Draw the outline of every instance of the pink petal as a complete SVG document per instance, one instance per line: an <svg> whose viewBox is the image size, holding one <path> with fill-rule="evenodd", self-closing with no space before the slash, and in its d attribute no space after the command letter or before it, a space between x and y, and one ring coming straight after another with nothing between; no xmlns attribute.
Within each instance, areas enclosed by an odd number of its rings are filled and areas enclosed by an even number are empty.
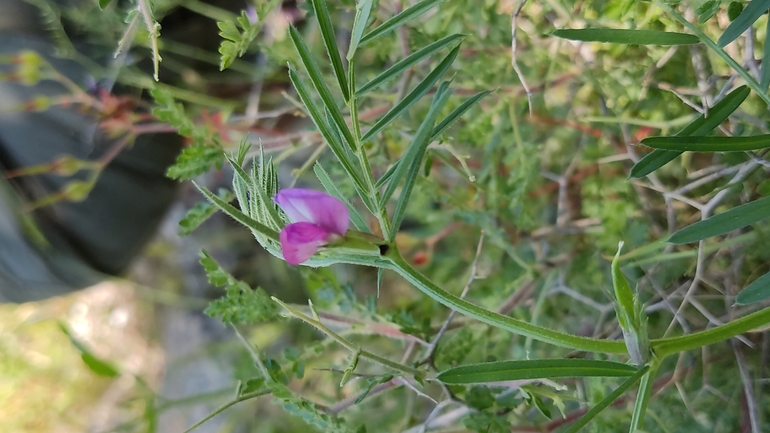
<svg viewBox="0 0 770 433"><path fill-rule="evenodd" d="M344 236L349 226L349 212L344 203L334 197L318 191L298 188L280 190L275 197L276 203L280 206L293 222L307 222L315 224L331 232Z"/></svg>
<svg viewBox="0 0 770 433"><path fill-rule="evenodd" d="M280 233L280 240L282 252L286 261L291 265L297 265L306 261L313 256L320 246L325 245L329 237L334 235L322 227L312 223L306 222L298 222L287 225Z"/></svg>

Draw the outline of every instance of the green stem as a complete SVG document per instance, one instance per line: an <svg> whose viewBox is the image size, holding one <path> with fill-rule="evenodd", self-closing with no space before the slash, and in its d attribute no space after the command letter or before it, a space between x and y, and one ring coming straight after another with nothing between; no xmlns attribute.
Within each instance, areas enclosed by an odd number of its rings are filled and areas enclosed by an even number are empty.
<svg viewBox="0 0 770 433"><path fill-rule="evenodd" d="M226 403L220 407L186 430L185 429L184 433L188 433L194 430L199 427L206 422L225 410L238 403L254 398L271 393L272 390L269 388L264 388L259 390L241 395L237 398L231 401Z"/></svg>
<svg viewBox="0 0 770 433"><path fill-rule="evenodd" d="M625 381L617 388L600 402L592 408L567 430L563 433L576 433L584 427L594 418L618 399L630 388L638 382L649 370L649 366L644 366L636 373Z"/></svg>
<svg viewBox="0 0 770 433"><path fill-rule="evenodd" d="M390 268L402 276L424 293L440 303L450 308L477 320L508 331L561 347L582 351L615 354L627 354L624 342L620 341L612 341L576 336L538 326L490 311L466 301L440 288L406 262L394 246L391 246L385 256L391 263Z"/></svg>
<svg viewBox="0 0 770 433"><path fill-rule="evenodd" d="M426 371L413 368L390 360L368 351L362 349L333 331L320 322L292 308L275 297L272 297L273 301L285 308L289 313L303 321L315 327L344 347L361 357L365 358L390 368L407 374L411 376L424 377Z"/></svg>
<svg viewBox="0 0 770 433"><path fill-rule="evenodd" d="M764 326L770 323L770 307L761 310L719 326L703 331L687 335L677 337L653 340L651 341L651 345L656 355L661 359L675 353L698 348L729 339L738 335Z"/></svg>
<svg viewBox="0 0 770 433"><path fill-rule="evenodd" d="M355 57L349 63L349 75L348 80L350 88L350 99L348 104L353 128L353 133L355 140L355 148L356 154L364 174L366 184L369 190L369 197L372 202L378 209L374 213L380 225L383 235L386 239L390 239L390 226L386 210L384 206L380 205L380 196L379 192L375 186L375 182L369 161L363 144L361 141L361 136L360 121L358 115L358 110L355 81Z"/></svg>
<svg viewBox="0 0 770 433"><path fill-rule="evenodd" d="M634 408L629 432L633 433L643 428L646 410L651 394L652 385L659 366L658 361L653 361L650 366L649 370L642 378Z"/></svg>
<svg viewBox="0 0 770 433"><path fill-rule="evenodd" d="M655 4L695 34L700 40L703 43L726 62L767 105L770 106L770 95L762 89L760 85L753 77L719 46L698 28L672 9L672 8L662 2L659 1Z"/></svg>

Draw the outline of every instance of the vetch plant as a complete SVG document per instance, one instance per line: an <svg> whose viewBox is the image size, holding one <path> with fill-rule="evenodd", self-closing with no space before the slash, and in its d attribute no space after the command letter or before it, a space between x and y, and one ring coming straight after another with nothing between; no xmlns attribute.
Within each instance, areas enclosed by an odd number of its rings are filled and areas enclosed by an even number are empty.
<svg viewBox="0 0 770 433"><path fill-rule="evenodd" d="M316 191L297 188L293 188L280 191L275 197L275 201L292 221L280 231L280 240L282 253L287 262L292 265L297 265L306 261L315 254L319 247L342 240L347 232L349 223L349 213L344 203L330 195Z"/></svg>
<svg viewBox="0 0 770 433"><path fill-rule="evenodd" d="M342 385L353 377L369 383L355 401L362 402L372 390L403 386L419 397L437 403L437 412L452 403L467 408L466 424L478 431L507 431L511 422L503 415L517 412L518 417L534 407L550 419L551 415L542 398L549 398L562 410L561 396L534 386L562 377L624 379L579 419L566 431L577 431L639 383L639 389L628 425L631 432L642 429L658 371L668 357L740 336L770 323L769 307L726 321L710 317L707 329L672 337L654 338L641 292L635 293L620 266L640 254L662 248L660 240L621 256L620 246L609 267L617 326L608 332L573 333L540 324L538 316L548 301L545 289L530 314L517 314L503 302L500 308L466 300L466 289L458 296L417 269L405 255L403 222L421 199L418 185L441 190L422 177L436 158L455 169L450 156L434 151L447 128L490 93L455 92L452 80L441 81L459 57L463 34L452 34L417 50L362 84L356 68L362 48L403 28L405 24L443 2L439 0L422 0L383 22L373 18L373 1L359 0L344 63L326 0L312 0L311 5L329 63L322 68L297 27L289 28L289 37L298 61L288 63L288 77L304 110L337 161L330 173L317 161L313 170L326 193L303 189L278 189L275 167L261 148L249 171L243 168L249 148L244 145L228 160L234 169L233 189L238 207L199 187L211 203L250 229L263 248L290 264L321 268L339 264L358 265L376 269L379 287L385 271L392 271L433 300L467 317L453 326L453 315L436 327L403 319L399 329L382 325L389 322L377 314L376 298L365 308L370 322L350 324L351 319L320 310L312 301L307 306L291 305L273 296L286 315L311 325L349 352L346 368L328 367L343 376ZM767 82L753 78L718 46L662 2L658 7L696 34L652 30L562 29L553 35L583 42L676 46L703 43L724 59L747 84L732 90L726 85L722 97L701 114L685 118L685 127L673 137L648 137L640 142L659 149L636 161L630 177L639 178L650 175L686 151L699 150L706 152L755 151L769 148L766 134L747 138L705 136L721 126L753 91L767 103ZM502 252L507 268L516 268L516 287L521 280L552 282L551 262L536 260L541 251L514 246L502 240L507 234L496 219L468 207L456 214L495 234L489 236ZM294 394L263 365L263 355L255 350L253 357L262 374L255 397L271 393L292 412L327 431L351 431L336 415L353 404L344 403L323 410ZM699 241L698 261L706 254L703 239L767 219L767 198L734 209L743 219L709 217L670 238L672 243ZM450 50L409 91L407 78L403 92L376 121L364 122L359 110L382 84L399 77L444 49ZM442 364L436 350L449 327L460 327L467 333L457 352L485 351L501 333L514 348L463 363L463 355ZM401 363L367 349L354 337L359 325L372 333L408 342L410 348ZM476 176L468 176L467 189L500 207L508 205L492 188L507 180L500 176L501 167L493 163L484 168L490 182L475 185ZM509 115L508 123L517 142L522 172L529 165L513 107L502 107L494 115ZM580 353L568 358L563 350L550 351L546 359L528 359L532 341ZM404 149L390 149L381 142L394 136L407 137ZM414 130L403 131L396 125L407 114L420 122ZM387 167L372 166L380 154L398 154ZM743 302L763 299L763 288L752 287ZM588 303L597 303L563 284L560 290ZM486 290L504 292L503 277ZM330 271L317 271L331 281L330 286L340 286ZM482 329L485 340L474 339L472 325ZM471 95L450 108L450 102L457 94ZM427 349L421 361L410 361L423 346ZM476 279L477 253L468 285ZM677 309L670 306L676 320L684 320ZM767 277L759 277L756 286L767 284ZM690 300L689 294L683 297L680 311ZM506 396L519 390L517 400ZM297 355L289 359L296 370ZM461 199L450 203L462 209ZM420 112L422 100L431 100ZM339 323L350 325L343 332ZM365 371L361 360L369 361Z"/></svg>

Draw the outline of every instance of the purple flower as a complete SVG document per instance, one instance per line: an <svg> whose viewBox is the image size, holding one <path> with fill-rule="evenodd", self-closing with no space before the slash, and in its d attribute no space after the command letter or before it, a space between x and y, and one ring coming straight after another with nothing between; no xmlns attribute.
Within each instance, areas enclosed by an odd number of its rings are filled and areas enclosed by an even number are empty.
<svg viewBox="0 0 770 433"><path fill-rule="evenodd" d="M330 195L321 192L305 189L293 188L279 191L274 199L292 221L280 232L280 242L284 258L291 265L297 265L306 261L312 257L321 246L326 245L338 238L345 236L349 225L349 212L345 204Z"/></svg>

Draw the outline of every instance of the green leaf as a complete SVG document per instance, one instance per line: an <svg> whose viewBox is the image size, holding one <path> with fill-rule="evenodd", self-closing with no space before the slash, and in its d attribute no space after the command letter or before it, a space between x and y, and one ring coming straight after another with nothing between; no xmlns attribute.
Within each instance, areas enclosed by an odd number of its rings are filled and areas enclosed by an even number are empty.
<svg viewBox="0 0 770 433"><path fill-rule="evenodd" d="M81 358L91 371L98 375L106 377L117 377L120 373L114 366L98 358L89 352L84 352L81 354Z"/></svg>
<svg viewBox="0 0 770 433"><path fill-rule="evenodd" d="M743 10L743 4L739 1L733 1L728 5L727 12L728 18L730 22L734 21L740 15Z"/></svg>
<svg viewBox="0 0 770 433"><path fill-rule="evenodd" d="M221 199L205 188L194 182L193 183L196 187L202 193L215 205L223 212L250 229L267 237L276 242L278 241L278 232L248 216L228 203Z"/></svg>
<svg viewBox="0 0 770 433"><path fill-rule="evenodd" d="M620 253L624 242L620 242L618 246L617 252L612 262L611 267L612 278L616 305L616 311L618 320L624 332L629 332L635 322L634 294L626 278L620 269L619 262Z"/></svg>
<svg viewBox="0 0 770 433"><path fill-rule="evenodd" d="M184 236L188 235L214 214L217 209L210 201L202 201L191 208L179 222L178 224L180 228L178 234L180 236ZM222 200L228 202L235 198L235 195L231 192L221 188L218 195Z"/></svg>
<svg viewBox="0 0 770 433"><path fill-rule="evenodd" d="M220 31L219 34L223 39L218 50L220 54L220 70L224 70L233 64L234 60L244 55L252 42L258 35L261 28L260 23L252 23L247 16L246 11L242 11L236 21L221 21L216 23ZM243 31L239 31L239 26Z"/></svg>
<svg viewBox="0 0 770 433"><path fill-rule="evenodd" d="M357 230L368 233L371 233L370 229L359 212L341 192L333 182L319 161L315 163L314 172L324 188L328 193L344 203L350 212L351 219Z"/></svg>
<svg viewBox="0 0 770 433"><path fill-rule="evenodd" d="M639 380L648 370L649 366L644 366L626 380L617 388L600 402L589 410L589 411L568 429L563 433L576 433L585 426L600 413L608 407Z"/></svg>
<svg viewBox="0 0 770 433"><path fill-rule="evenodd" d="M373 0L361 0L357 2L356 13L351 33L351 37L349 45L349 49L346 58L350 61L352 60L359 45L370 16L373 3Z"/></svg>
<svg viewBox="0 0 770 433"><path fill-rule="evenodd" d="M684 228L678 231L671 236L668 242L676 244L682 244L694 242L731 232L732 231L756 223L756 222L770 217L770 197L766 197L736 207L722 213L713 216Z"/></svg>
<svg viewBox="0 0 770 433"><path fill-rule="evenodd" d="M703 24L710 19L719 11L721 4L721 0L708 0L699 7L697 8L696 13L698 17L699 24Z"/></svg>
<svg viewBox="0 0 770 433"><path fill-rule="evenodd" d="M451 94L448 88L449 82L444 82L439 86L430 109L405 153L399 161L399 165L382 197L382 206L386 203L394 192L401 179L406 176L405 182L392 218L391 229L391 237L395 237L402 221L421 167L422 161L430 141L430 137L437 117Z"/></svg>
<svg viewBox="0 0 770 433"><path fill-rule="evenodd" d="M482 98L492 92L490 91L482 91L464 101L464 102L457 107L434 128L430 140L433 141L455 121L473 106L479 102Z"/></svg>
<svg viewBox="0 0 770 433"><path fill-rule="evenodd" d="M463 39L464 35L458 34L454 34L441 39L415 52L393 65L389 68L378 75L359 89L355 95L359 97L378 87L387 81L398 76L413 66L444 48L455 42Z"/></svg>
<svg viewBox="0 0 770 433"><path fill-rule="evenodd" d="M314 9L325 46L341 91L346 102L350 100L350 95L346 73L344 69L337 44L333 26L330 18L326 0L312 0L312 5Z"/></svg>
<svg viewBox="0 0 770 433"><path fill-rule="evenodd" d="M296 89L301 101L305 106L311 118L329 146L332 151L340 162L358 190L362 191L366 190L365 185L353 164L343 144L338 138L336 132L334 132L329 124L324 120L318 107L311 98L306 87L293 68L289 68L289 72L290 80Z"/></svg>
<svg viewBox="0 0 770 433"><path fill-rule="evenodd" d="M461 366L448 369L438 374L437 379L446 384L465 384L494 382L516 380L573 377L622 377L635 375L637 369L629 365L607 361L568 358L566 359L525 360L493 362Z"/></svg>
<svg viewBox="0 0 770 433"><path fill-rule="evenodd" d="M758 150L770 147L770 134L742 137L716 137L712 136L706 137L700 136L678 137L648 137L642 140L641 144L658 149L662 149L682 151L713 152L734 152L741 151Z"/></svg>
<svg viewBox="0 0 770 433"><path fill-rule="evenodd" d="M304 421L308 424L315 427L320 431L326 433L352 433L352 430L348 428L344 420L332 414L322 412L316 404L294 394L288 387L281 383L274 383L270 385L273 390L273 396L283 402L282 407L288 413Z"/></svg>
<svg viewBox="0 0 770 433"><path fill-rule="evenodd" d="M758 278L740 292L736 299L736 304L741 305L746 305L762 301L770 298L770 271L764 275Z"/></svg>
<svg viewBox="0 0 770 433"><path fill-rule="evenodd" d="M65 324L60 322L58 325L61 331L67 336L71 343L81 354L81 358L88 368L97 375L108 377L115 377L120 374L119 370L109 362L102 360L93 354L87 346L74 335Z"/></svg>
<svg viewBox="0 0 770 433"><path fill-rule="evenodd" d="M359 43L359 47L385 35L408 22L424 14L429 10L443 2L445 0L423 0L419 2L403 11L399 14L394 16L365 35Z"/></svg>
<svg viewBox="0 0 770 433"><path fill-rule="evenodd" d="M103 10L104 9L110 4L112 0L99 0L98 3L99 3L99 7Z"/></svg>
<svg viewBox="0 0 770 433"><path fill-rule="evenodd" d="M429 91L430 89L449 68L456 58L459 52L459 45L449 53L434 70L419 83L412 92L403 99L390 110L372 126L362 138L362 142L366 141L370 139L403 113Z"/></svg>
<svg viewBox="0 0 770 433"><path fill-rule="evenodd" d="M634 45L681 45L696 44L700 42L696 36L688 34L650 30L608 29L600 28L592 28L590 29L560 29L553 32L552 35L560 38L588 42L597 42L621 44Z"/></svg>
<svg viewBox="0 0 770 433"><path fill-rule="evenodd" d="M727 28L718 39L717 44L720 47L724 47L737 38L742 34L770 8L770 0L752 0L740 14Z"/></svg>
<svg viewBox="0 0 770 433"><path fill-rule="evenodd" d="M697 136L704 135L710 132L714 129L732 114L743 102L750 93L750 89L745 85L737 88L731 92L709 109L707 115L703 113L675 135L678 137L687 136ZM640 178L656 170L672 160L682 153L678 151L660 150L656 150L644 156L638 163L633 166L629 178Z"/></svg>
<svg viewBox="0 0 770 433"><path fill-rule="evenodd" d="M281 309L262 288L253 289L244 282L236 279L219 265L206 251L202 250L200 254L200 262L204 269L211 284L225 288L226 296L210 303L204 313L211 317L217 317L226 323L248 324L266 321L277 317Z"/></svg>
<svg viewBox="0 0 770 433"><path fill-rule="evenodd" d="M763 55L761 67L760 78L760 88L766 91L770 83L770 43L763 43ZM768 19L766 26L766 35L770 33L770 19Z"/></svg>
<svg viewBox="0 0 770 433"><path fill-rule="evenodd" d="M306 69L314 87L321 97L322 102L325 107L331 114L333 122L341 132L350 149L355 149L355 141L342 115L342 114L322 76L320 70L313 60L311 55L308 49L297 30L294 26L290 26L290 36L302 62Z"/></svg>
<svg viewBox="0 0 770 433"><path fill-rule="evenodd" d="M183 149L174 164L167 169L166 176L173 179L183 180L187 180L204 173L210 170L213 166L220 170L225 158L223 153L221 147L202 144L194 144Z"/></svg>

